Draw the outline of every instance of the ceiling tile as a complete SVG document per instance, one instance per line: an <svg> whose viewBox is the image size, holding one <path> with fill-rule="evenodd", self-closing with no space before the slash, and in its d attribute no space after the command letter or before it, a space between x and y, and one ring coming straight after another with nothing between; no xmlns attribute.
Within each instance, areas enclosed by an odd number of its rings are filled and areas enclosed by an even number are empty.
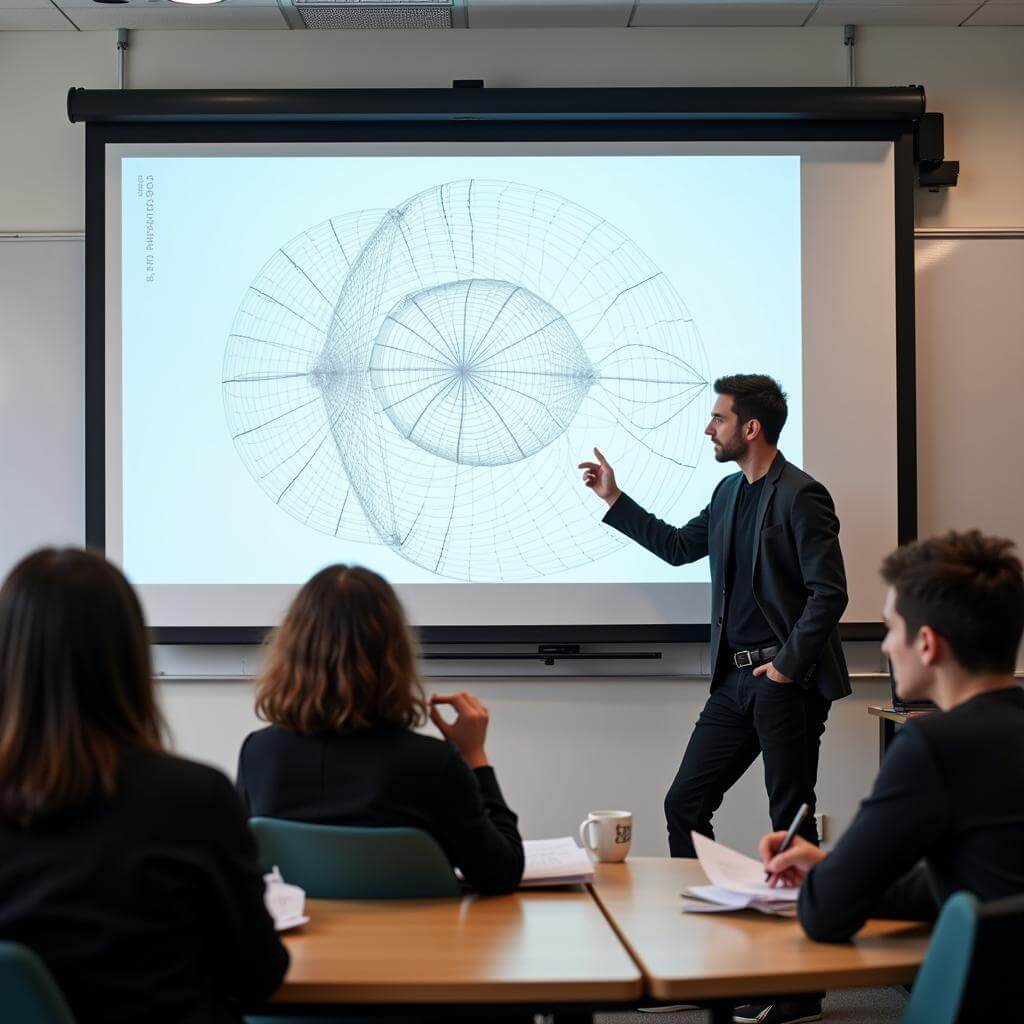
<svg viewBox="0 0 1024 1024"><path fill-rule="evenodd" d="M631 22L631 27L734 26L801 26L815 7L814 2L777 2L765 0L758 2L739 2L735 0L713 3L690 0L640 0Z"/></svg>
<svg viewBox="0 0 1024 1024"><path fill-rule="evenodd" d="M285 29L287 25L278 6L234 6L228 9L219 4L212 7L156 3L106 4L92 3L90 7L72 5L66 0L65 7L69 15L82 30L107 30L119 28L138 29L200 30L207 29Z"/></svg>
<svg viewBox="0 0 1024 1024"><path fill-rule="evenodd" d="M53 11L54 7L49 0L0 0L0 11L7 10L23 10L27 9L48 10Z"/></svg>
<svg viewBox="0 0 1024 1024"><path fill-rule="evenodd" d="M978 7L978 0L947 2L914 3L856 2L852 0L837 0L837 2L823 3L815 12L808 22L809 26L839 25L850 23L858 25L906 25L957 26Z"/></svg>
<svg viewBox="0 0 1024 1024"><path fill-rule="evenodd" d="M990 0L965 22L965 26L1024 26L1024 2L1005 2L1005 0Z"/></svg>
<svg viewBox="0 0 1024 1024"><path fill-rule="evenodd" d="M467 0L466 6L469 28L476 29L517 28L627 28L633 5L632 0Z"/></svg>
<svg viewBox="0 0 1024 1024"><path fill-rule="evenodd" d="M47 2L45 10L38 7L15 9L8 6L0 7L0 31L32 31L63 30L74 31L75 27L57 10Z"/></svg>

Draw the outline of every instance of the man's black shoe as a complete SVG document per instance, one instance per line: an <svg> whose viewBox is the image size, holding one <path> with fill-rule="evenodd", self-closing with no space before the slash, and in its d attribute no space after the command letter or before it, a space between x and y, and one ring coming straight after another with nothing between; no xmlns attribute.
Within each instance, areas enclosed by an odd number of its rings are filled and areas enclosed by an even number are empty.
<svg viewBox="0 0 1024 1024"><path fill-rule="evenodd" d="M735 1007L733 1019L736 1024L801 1024L822 1019L822 1000L818 997L785 998L769 1003L749 1004Z"/></svg>

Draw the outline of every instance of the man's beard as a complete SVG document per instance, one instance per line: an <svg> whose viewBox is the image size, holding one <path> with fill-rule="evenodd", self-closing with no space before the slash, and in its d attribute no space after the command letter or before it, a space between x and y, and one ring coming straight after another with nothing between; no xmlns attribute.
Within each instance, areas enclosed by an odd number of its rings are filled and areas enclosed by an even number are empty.
<svg viewBox="0 0 1024 1024"><path fill-rule="evenodd" d="M714 452L715 461L721 463L736 461L746 455L749 445L742 437L736 435L728 444L724 444Z"/></svg>

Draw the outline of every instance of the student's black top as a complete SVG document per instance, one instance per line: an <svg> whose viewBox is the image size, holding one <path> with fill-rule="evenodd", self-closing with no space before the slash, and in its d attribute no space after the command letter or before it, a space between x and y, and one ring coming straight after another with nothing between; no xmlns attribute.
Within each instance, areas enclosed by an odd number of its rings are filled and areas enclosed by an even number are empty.
<svg viewBox="0 0 1024 1024"><path fill-rule="evenodd" d="M471 769L453 744L395 726L379 725L372 728L343 733L301 734L273 725L248 735L239 757L238 788L251 816L263 816L323 824L384 827L407 826L423 829L436 838L451 862L474 888L489 893L512 891L519 883L523 869L523 851L515 814L506 806L492 767Z"/></svg>
<svg viewBox="0 0 1024 1024"><path fill-rule="evenodd" d="M55 976L79 1024L121 1022L209 1024L240 1021L243 1006L262 1001L279 985L289 959L263 903L263 882L257 868L255 844L230 781L216 770L165 754L130 751L122 755L115 794L27 829L0 825L0 938L25 944L41 956Z"/></svg>
<svg viewBox="0 0 1024 1024"><path fill-rule="evenodd" d="M799 916L808 936L823 941L844 941L856 932L869 916L932 921L946 898L957 890L966 890L986 901L1024 892L1024 691L1015 687L978 696L948 711L925 715L906 723L891 746L871 793L831 854L807 875L799 899Z"/></svg>

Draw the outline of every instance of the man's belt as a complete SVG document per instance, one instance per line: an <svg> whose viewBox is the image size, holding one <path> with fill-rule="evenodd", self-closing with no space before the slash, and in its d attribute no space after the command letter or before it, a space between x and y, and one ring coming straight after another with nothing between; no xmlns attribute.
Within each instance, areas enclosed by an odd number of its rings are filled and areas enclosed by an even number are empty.
<svg viewBox="0 0 1024 1024"><path fill-rule="evenodd" d="M756 649L736 651L731 654L732 661L737 668L756 667L772 660L780 651L780 646L774 645Z"/></svg>

